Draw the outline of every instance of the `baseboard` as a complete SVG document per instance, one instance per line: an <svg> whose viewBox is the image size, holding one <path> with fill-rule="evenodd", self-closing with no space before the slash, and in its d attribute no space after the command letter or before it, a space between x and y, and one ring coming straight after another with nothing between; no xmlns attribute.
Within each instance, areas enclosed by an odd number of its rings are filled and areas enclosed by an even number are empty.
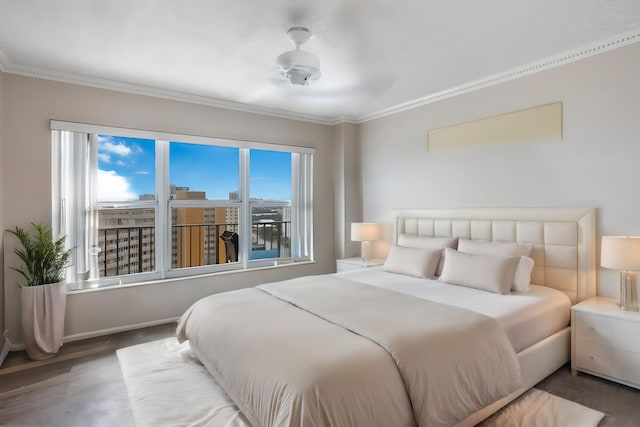
<svg viewBox="0 0 640 427"><path fill-rule="evenodd" d="M171 318L163 319L154 321L141 323L122 326L75 334L64 337L63 341L64 343L76 341L106 335L150 327L170 323L177 321L180 317L173 317Z"/></svg>
<svg viewBox="0 0 640 427"><path fill-rule="evenodd" d="M67 343L75 341L97 337L116 333L139 329L170 323L177 321L180 317L173 317L154 321L128 325L92 331L69 335L63 338L63 343ZM5 345L7 345L8 349L7 351L20 351L25 349L24 343L13 343L7 338L5 338Z"/></svg>

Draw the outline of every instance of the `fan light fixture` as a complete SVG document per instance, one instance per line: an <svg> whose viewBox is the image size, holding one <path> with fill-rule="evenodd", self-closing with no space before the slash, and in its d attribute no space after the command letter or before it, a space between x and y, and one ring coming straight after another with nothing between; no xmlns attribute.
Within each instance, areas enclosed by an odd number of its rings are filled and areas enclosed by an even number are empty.
<svg viewBox="0 0 640 427"><path fill-rule="evenodd" d="M279 68L281 74L288 79L291 84L302 85L308 84L309 80L317 80L321 76L319 59L314 54L300 50L300 46L309 40L312 35L309 29L302 27L292 27L286 32L296 49L284 53L278 56L276 63Z"/></svg>

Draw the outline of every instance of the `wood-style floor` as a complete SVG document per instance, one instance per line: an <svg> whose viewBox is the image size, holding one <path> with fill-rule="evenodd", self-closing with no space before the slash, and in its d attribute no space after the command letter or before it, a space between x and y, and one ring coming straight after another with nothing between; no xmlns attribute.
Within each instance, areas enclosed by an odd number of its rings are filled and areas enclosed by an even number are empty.
<svg viewBox="0 0 640 427"><path fill-rule="evenodd" d="M66 344L54 358L43 361L31 361L24 352L11 352L0 368L0 426L115 427L134 426L126 389L116 354L116 349L175 335L176 323L125 332Z"/></svg>
<svg viewBox="0 0 640 427"><path fill-rule="evenodd" d="M168 324L66 344L55 358L40 362L31 361L21 352L11 353L0 368L0 425L5 426L116 427L133 426L133 420L125 386L115 350L124 347L167 337L174 335L176 324ZM600 427L625 427L640 426L640 390L631 388L584 374L572 378L567 364L539 384L537 388L601 411L607 414Z"/></svg>

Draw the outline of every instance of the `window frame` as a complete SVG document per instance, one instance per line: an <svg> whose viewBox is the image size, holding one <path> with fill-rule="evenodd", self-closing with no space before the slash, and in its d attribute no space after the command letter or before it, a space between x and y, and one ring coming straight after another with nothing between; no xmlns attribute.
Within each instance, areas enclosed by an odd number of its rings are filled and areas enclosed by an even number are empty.
<svg viewBox="0 0 640 427"><path fill-rule="evenodd" d="M261 267L283 265L313 260L313 202L312 193L314 149L307 147L169 133L84 124L51 120L52 140L52 199L53 203L52 216L54 232L57 236L63 235L62 219L66 214L60 191L59 165L60 149L56 147L55 130L87 134L91 140L93 135L101 134L131 138L155 139L156 161L156 201L147 200L118 203L93 202L91 210L118 208L155 208L155 271L94 278L83 278L74 272L72 281L68 281L69 289L82 289L192 276L235 270L243 271ZM238 207L238 229L247 231L240 234L238 262L172 269L172 209L179 207ZM169 150L171 142L239 148L239 200L170 200L170 189ZM291 257L249 260L252 227L251 210L257 206L291 206L292 211L291 228ZM280 151L292 153L292 193L290 202L250 200L250 150ZM308 200L301 206L304 201L300 199L300 187L306 187ZM301 243L305 242L299 256L294 256ZM306 169L300 167L302 154L305 160ZM97 149L96 141L92 141L92 149ZM91 164L87 167L97 169L97 164ZM73 242L67 242L68 247L73 247ZM94 230L85 233L97 232L97 223ZM305 219L300 222L297 217ZM306 235L298 236L302 232Z"/></svg>

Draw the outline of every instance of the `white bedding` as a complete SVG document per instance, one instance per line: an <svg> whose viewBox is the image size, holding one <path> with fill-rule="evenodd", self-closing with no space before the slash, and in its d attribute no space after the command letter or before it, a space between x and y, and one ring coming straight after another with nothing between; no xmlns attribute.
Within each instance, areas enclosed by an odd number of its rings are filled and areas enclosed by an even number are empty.
<svg viewBox="0 0 640 427"><path fill-rule="evenodd" d="M519 352L539 341L567 327L569 323L571 302L565 293L545 286L530 285L530 293L502 295L475 289L439 282L435 280L423 279L383 271L381 267L353 270L336 274L347 279L395 291L436 302L443 303L470 310L495 318L504 330L515 351Z"/></svg>

